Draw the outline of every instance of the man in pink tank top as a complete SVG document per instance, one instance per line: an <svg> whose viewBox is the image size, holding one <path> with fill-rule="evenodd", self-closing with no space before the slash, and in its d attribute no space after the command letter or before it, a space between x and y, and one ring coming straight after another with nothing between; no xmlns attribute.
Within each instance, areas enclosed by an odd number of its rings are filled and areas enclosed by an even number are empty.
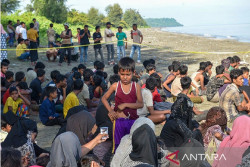
<svg viewBox="0 0 250 167"><path fill-rule="evenodd" d="M102 98L102 102L109 112L109 116L112 122L113 120L113 141L114 139L113 151L113 153L120 143L121 138L126 135L130 133L130 129L134 122L138 117L137 113L137 109L142 108L143 106L143 101L141 92L141 88L138 83L132 82L131 82L135 68L135 64L134 60L128 57L124 57L119 61L118 65L119 69L119 73L121 81L114 83L104 95ZM114 91L115 93L115 106L113 110L107 100Z"/></svg>

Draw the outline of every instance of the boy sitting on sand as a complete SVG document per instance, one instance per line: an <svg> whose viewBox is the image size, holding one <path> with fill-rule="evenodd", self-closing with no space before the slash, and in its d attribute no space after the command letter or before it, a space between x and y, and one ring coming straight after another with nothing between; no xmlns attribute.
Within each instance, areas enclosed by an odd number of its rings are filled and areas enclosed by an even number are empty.
<svg viewBox="0 0 250 167"><path fill-rule="evenodd" d="M58 51L54 48L53 49L53 44L50 44L50 48L46 53L46 55L48 59L48 61L53 61L54 62L56 60Z"/></svg>
<svg viewBox="0 0 250 167"><path fill-rule="evenodd" d="M130 129L134 122L138 117L137 113L137 109L141 108L143 107L143 103L141 91L141 87L137 84L136 83L131 81L132 79L135 68L135 64L134 60L128 57L125 57L120 60L118 64L119 68L120 81L113 84L111 86L107 92L106 92L102 98L102 102L106 108L109 112L109 115L112 121L114 121L114 136L113 141L114 139L113 151L113 153L120 143L122 137L129 133ZM114 109L112 108L111 107L107 100L108 100L112 93L116 92L115 99L115 105Z"/></svg>

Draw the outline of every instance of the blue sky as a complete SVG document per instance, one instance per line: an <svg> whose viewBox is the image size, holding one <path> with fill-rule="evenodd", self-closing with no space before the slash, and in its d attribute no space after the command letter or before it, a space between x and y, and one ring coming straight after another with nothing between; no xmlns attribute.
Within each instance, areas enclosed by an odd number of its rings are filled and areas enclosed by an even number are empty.
<svg viewBox="0 0 250 167"><path fill-rule="evenodd" d="M94 7L98 8L101 12L105 14L105 7L110 4L119 3L124 10L129 8L133 8L138 10L144 18L155 18L170 17L174 18L178 21L186 26L199 25L229 24L237 24L250 23L250 4L249 0L118 0L80 0L68 0L67 4L70 8L74 8L78 10L84 12L88 12L89 7ZM30 3L30 0L23 0L21 3L22 9L28 3Z"/></svg>

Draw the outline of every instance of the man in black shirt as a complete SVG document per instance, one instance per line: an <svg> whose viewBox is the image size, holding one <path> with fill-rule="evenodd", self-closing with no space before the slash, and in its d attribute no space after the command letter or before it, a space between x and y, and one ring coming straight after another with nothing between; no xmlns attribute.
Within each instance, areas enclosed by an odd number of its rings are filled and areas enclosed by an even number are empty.
<svg viewBox="0 0 250 167"><path fill-rule="evenodd" d="M102 38L100 31L100 26L96 26L96 31L93 35L94 45L95 43L94 47L95 53L95 59L97 62L98 51L101 57L101 61L104 63L103 53L102 48L101 42L99 42L103 39Z"/></svg>
<svg viewBox="0 0 250 167"><path fill-rule="evenodd" d="M88 29L88 25L85 25L83 30L80 31L80 44L83 45L88 45L86 46L84 46L80 47L81 51L80 56L80 63L84 63L82 62L84 61L85 64L87 63L87 59L88 55L87 56L88 46L90 44L89 39L91 37L90 32ZM83 52L85 57L84 58L84 60L83 60Z"/></svg>
<svg viewBox="0 0 250 167"><path fill-rule="evenodd" d="M38 104L40 103L40 99L42 94L42 89L41 85L44 81L45 77L45 71L42 69L38 69L37 72L37 78L36 78L30 83L30 87L32 90L31 96L31 100L36 102Z"/></svg>

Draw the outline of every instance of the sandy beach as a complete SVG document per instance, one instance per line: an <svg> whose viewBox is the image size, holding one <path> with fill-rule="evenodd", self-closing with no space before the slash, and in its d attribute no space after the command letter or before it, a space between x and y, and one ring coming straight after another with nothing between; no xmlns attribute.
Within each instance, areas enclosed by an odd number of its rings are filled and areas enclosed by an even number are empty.
<svg viewBox="0 0 250 167"><path fill-rule="evenodd" d="M250 53L243 53L231 54L222 52L243 52L250 51L250 43L239 42L232 40L221 40L190 35L165 32L162 31L158 28L148 28L146 29L140 29L144 37L142 49L142 61L151 58L156 60L157 71L162 73L164 77L168 72L167 67L175 60L177 60L184 64L188 65L189 69L188 74L190 75L199 68L199 62L204 61L211 61L214 65L213 70L213 74L215 74L214 68L219 65L221 60L229 56L238 55L243 60L250 63ZM38 116L32 116L30 117L38 122L38 131L37 144L41 147L49 150L52 142L60 126L47 127L43 126L40 121ZM46 77L50 79L50 72L55 69L60 71L63 74L70 72L73 67L78 65L80 61L72 63L71 67L64 63L59 68L58 63L58 59L54 62L48 62L44 52L40 52L39 55L39 61L45 62ZM22 62L17 60L16 57L15 51L10 51L8 54L8 58L11 62L9 69L14 72L21 71L26 71L29 66L30 68L30 62ZM93 46L89 46L89 59L91 62L87 64L87 68L93 69L94 53ZM205 102L196 106L201 110L206 110L219 104L216 104L205 101ZM129 42L126 54L128 57L131 47L131 40L128 31L124 31L127 33ZM105 70L108 74L112 74L112 66L106 65ZM103 46L104 58L107 59L107 51L105 46ZM156 134L159 135L162 125L158 125ZM139 71L144 67L142 65L137 65L136 70ZM220 52L215 54L207 54L207 52ZM189 51L187 52L178 52L174 50ZM134 57L136 61L137 54ZM196 52L204 52L202 53L194 53ZM47 83L43 83L44 86Z"/></svg>

